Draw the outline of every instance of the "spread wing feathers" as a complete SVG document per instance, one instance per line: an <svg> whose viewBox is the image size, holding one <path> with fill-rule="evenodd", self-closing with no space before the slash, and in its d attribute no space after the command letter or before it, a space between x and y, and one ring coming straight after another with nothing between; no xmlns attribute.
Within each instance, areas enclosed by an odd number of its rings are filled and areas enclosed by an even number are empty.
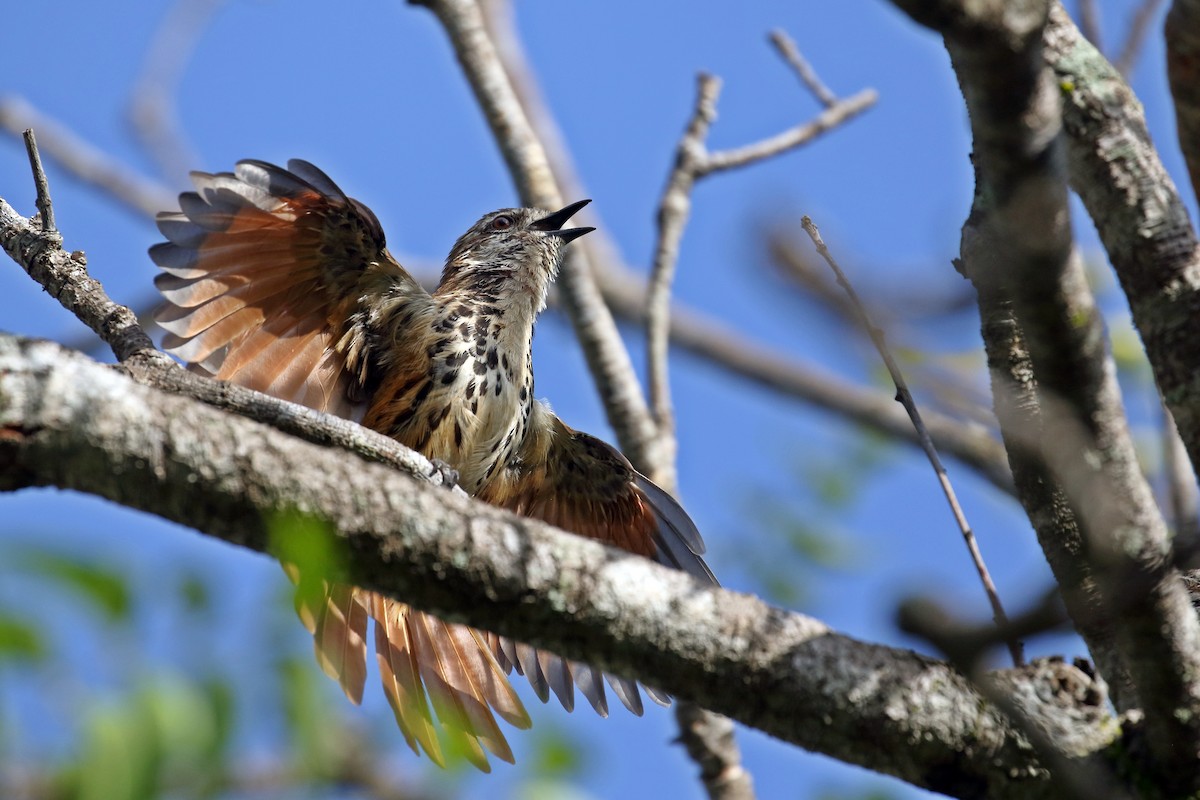
<svg viewBox="0 0 1200 800"><path fill-rule="evenodd" d="M321 410L352 418L362 416L356 400L366 382L368 365L355 346L362 341L351 332L356 301L369 288L383 287L402 302L432 304L432 300L386 251L384 234L372 211L346 195L322 171L304 161L291 160L287 170L261 161L239 161L233 173L192 173L196 191L180 195L181 212L159 214L158 227L168 241L152 246L150 256L163 270L155 282L168 301L156 317L167 333L162 346L202 372Z"/></svg>
<svg viewBox="0 0 1200 800"><path fill-rule="evenodd" d="M520 471L509 470L484 486L478 495L481 499L568 530L653 559L672 568L683 570L705 583L718 583L702 558L705 548L698 530L676 500L635 470L618 450L597 439L569 428L542 403L536 402L530 419L529 432L520 456ZM574 707L573 684L578 687L600 715L607 716L607 703L599 670L499 638L498 651L503 665L524 674L543 703L552 691L568 711ZM641 716L643 708L637 682L604 674L614 693L631 712ZM649 698L662 705L669 705L669 695L643 686Z"/></svg>

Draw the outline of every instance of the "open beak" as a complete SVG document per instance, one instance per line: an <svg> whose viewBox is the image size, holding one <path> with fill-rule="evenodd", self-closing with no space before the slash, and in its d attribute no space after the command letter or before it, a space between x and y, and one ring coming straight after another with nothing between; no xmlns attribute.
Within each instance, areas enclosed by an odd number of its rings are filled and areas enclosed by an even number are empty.
<svg viewBox="0 0 1200 800"><path fill-rule="evenodd" d="M532 223L529 227L562 238L566 243L595 230L593 227L581 227L562 230L563 225L578 211L590 202L589 198L569 205Z"/></svg>

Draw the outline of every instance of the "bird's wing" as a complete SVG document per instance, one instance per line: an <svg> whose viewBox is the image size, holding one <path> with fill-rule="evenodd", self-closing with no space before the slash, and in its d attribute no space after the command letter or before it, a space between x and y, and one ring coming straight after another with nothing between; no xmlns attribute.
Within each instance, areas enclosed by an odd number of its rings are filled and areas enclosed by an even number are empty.
<svg viewBox="0 0 1200 800"><path fill-rule="evenodd" d="M515 469L503 470L477 494L480 498L523 515L537 518L566 530L651 558L666 566L685 571L706 584L718 584L703 558L705 546L693 522L679 504L667 493L636 471L619 451L596 438L569 428L541 402L534 402L528 434ZM572 683L578 686L599 714L608 712L599 670L501 639L499 643L503 661L525 674L543 702L552 690L569 711L573 706ZM604 675L629 711L639 715L643 709L635 681ZM658 690L644 687L651 698L665 706L670 698Z"/></svg>
<svg viewBox="0 0 1200 800"><path fill-rule="evenodd" d="M387 252L381 227L369 208L346 196L330 178L309 163L292 160L285 169L258 161L240 161L233 173L193 173L197 191L180 195L181 212L161 214L157 224L168 241L151 247L150 256L164 271L155 281L167 300L156 317L168 334L163 346L200 372L347 418L360 419L369 396L377 390L390 396L389 382L407 383L427 370L424 348L411 348L412 361L388 362L387 374L375 375L365 344L360 296L387 297L397 319L413 318L433 309L433 300ZM529 718L509 683L489 634L447 623L392 600L355 587L333 584L284 562L284 569L297 584L296 611L314 638L317 661L355 703L361 702L366 675L368 617L374 618L376 654L384 689L405 739L414 750L424 749L436 763L444 763L445 755L432 721L436 713L452 750L481 769L489 769L484 749L509 762L514 759L492 712L519 728L529 727Z"/></svg>
<svg viewBox="0 0 1200 800"><path fill-rule="evenodd" d="M204 373L347 418L361 418L363 397L370 391L371 365L362 350L361 320L354 315L364 289L386 289L403 302L431 308L433 300L386 250L383 231L373 213L364 205L346 196L322 171L302 160L289 161L287 170L261 161L239 161L233 173L192 173L196 191L180 195L181 212L159 214L158 227L167 240L150 248L151 259L163 270L155 282L167 301L155 317L167 333L162 347Z"/></svg>

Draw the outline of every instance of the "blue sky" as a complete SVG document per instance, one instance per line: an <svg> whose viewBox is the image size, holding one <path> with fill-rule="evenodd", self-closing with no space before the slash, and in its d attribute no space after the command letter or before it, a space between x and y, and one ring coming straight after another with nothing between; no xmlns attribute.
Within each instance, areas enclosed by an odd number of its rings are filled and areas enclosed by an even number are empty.
<svg viewBox="0 0 1200 800"><path fill-rule="evenodd" d="M800 213L812 215L864 294L911 286L962 287L950 264L971 196L967 118L941 42L881 1L723 3L545 2L520 3L518 19L530 55L599 218L632 266L646 265L653 245L655 207L702 69L723 77L724 91L709 143L714 149L745 144L810 118L820 110L765 41L772 27L788 31L831 88L843 96L871 86L881 94L876 108L835 133L781 159L708 179L698 187L681 255L675 296L745 333L853 379L879 383L878 365L852 337L836 334L828 313L791 295L769 266L763 239L768 226L796 227ZM204 32L177 94L180 118L201 170L226 170L239 158L312 160L380 216L394 252L437 263L459 233L485 211L514 203L514 190L442 32L429 12L398 2L317 3L310 0L229 0ZM812 474L842 464L864 448L863 437L836 417L763 390L682 353L673 362L682 498L710 543L710 564L728 587L757 592L763 579L743 556L778 548L753 499L762 492L778 498L843 547L848 566L830 571L795 565L804 593L801 609L858 638L911 646L891 622L897 600L915 590L934 591L965 613L987 616L986 606L927 464L905 447L876 452L850 503L833 508L816 501ZM184 175L162 176L130 132L124 111L147 47L168 5L140 0L111 4L66 1L12 4L4 13L9 33L0 56L0 93L21 96L130 168L184 189ZM279 598L286 580L268 560L89 498L46 490L0 497L0 543L34 540L116 566L147 587L181 562L221 578L223 607L233 616ZM593 756L579 790L597 797L700 796L667 714L653 709L640 721L618 712L605 721L548 707L535 709L535 727L582 737ZM69 248L86 250L92 270L119 302L145 303L155 270L144 252L158 234L146 221L49 164L58 221ZM1049 576L1028 524L1017 505L952 461L949 466L1006 602L1015 609L1043 588ZM922 794L744 731L740 742L763 797L810 798L832 788L884 786L913 798ZM571 425L612 439L566 321L550 314L539 327L535 348L537 389ZM155 604L146 614L144 644L156 659L180 668L193 659L235 660L257 644L232 625L228 636L186 630L183 620ZM0 318L6 331L77 342L84 330L15 268L0 269ZM1152 41L1132 78L1169 171L1186 187L1163 76L1161 46ZM916 331L916 341L950 363L978 350L977 322L968 314ZM20 142L0 138L0 196L31 214L33 191ZM16 713L46 719L34 728L50 742L70 718L54 701L0 682ZM466 796L522 796L529 792L520 769L505 768L465 785ZM116 687L146 670L106 654L92 675L71 677L85 686ZM1133 1L1101 2L1108 39L1121 39ZM1031 654L1079 654L1079 644L1063 639L1031 644ZM0 605L30 602L17 584L0 585ZM1094 231L1078 214L1081 243L1094 254ZM1129 403L1143 420L1153 406L1138 394ZM396 735L400 768L418 769ZM624 330L641 365L641 332ZM303 628L294 625L292 646L305 647ZM65 606L57 620L66 629L74 612ZM1114 330L1123 329L1122 308L1115 303ZM524 738L513 732L519 764Z"/></svg>

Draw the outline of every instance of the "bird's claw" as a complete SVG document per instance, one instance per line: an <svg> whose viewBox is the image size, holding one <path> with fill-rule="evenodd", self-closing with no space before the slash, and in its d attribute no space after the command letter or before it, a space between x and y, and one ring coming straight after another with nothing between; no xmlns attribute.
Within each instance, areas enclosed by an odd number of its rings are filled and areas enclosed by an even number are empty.
<svg viewBox="0 0 1200 800"><path fill-rule="evenodd" d="M430 459L431 469L429 475L432 479L435 475L440 477L440 484L446 488L451 489L458 486L459 476L458 471L445 462L436 458Z"/></svg>

